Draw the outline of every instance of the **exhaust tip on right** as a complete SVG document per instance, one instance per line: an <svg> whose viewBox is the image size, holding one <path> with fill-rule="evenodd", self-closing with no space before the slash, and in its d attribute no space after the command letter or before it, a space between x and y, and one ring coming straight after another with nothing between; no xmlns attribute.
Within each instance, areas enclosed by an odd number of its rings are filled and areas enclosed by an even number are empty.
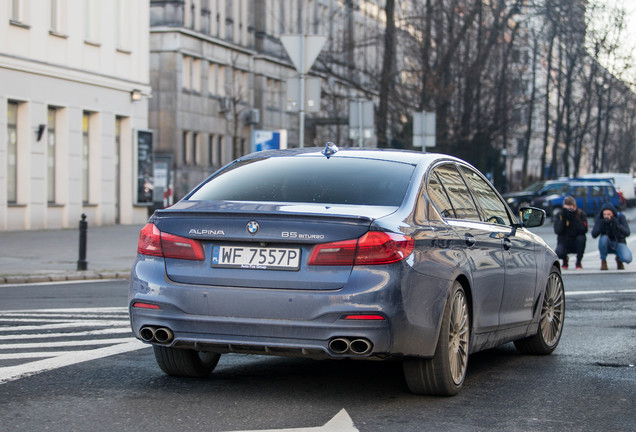
<svg viewBox="0 0 636 432"><path fill-rule="evenodd" d="M156 342L164 344L164 343L168 343L172 341L173 337L173 333L170 329L161 327L163 328L158 328L155 332L155 338Z"/></svg>
<svg viewBox="0 0 636 432"><path fill-rule="evenodd" d="M371 342L365 339L354 339L350 344L350 349L352 353L359 355L363 355L368 353L372 350L372 346Z"/></svg>

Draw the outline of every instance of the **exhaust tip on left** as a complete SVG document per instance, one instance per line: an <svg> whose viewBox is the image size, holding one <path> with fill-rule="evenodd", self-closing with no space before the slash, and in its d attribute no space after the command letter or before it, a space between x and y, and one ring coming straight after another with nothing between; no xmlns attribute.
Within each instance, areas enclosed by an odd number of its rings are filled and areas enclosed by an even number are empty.
<svg viewBox="0 0 636 432"><path fill-rule="evenodd" d="M140 330L140 337L143 341L148 342L152 342L155 338L155 329L152 327L146 326L148 327L142 327Z"/></svg>
<svg viewBox="0 0 636 432"><path fill-rule="evenodd" d="M171 343L174 338L174 334L172 330L163 326L158 328L150 326L144 326L139 330L140 337L144 342L162 344L166 344Z"/></svg>

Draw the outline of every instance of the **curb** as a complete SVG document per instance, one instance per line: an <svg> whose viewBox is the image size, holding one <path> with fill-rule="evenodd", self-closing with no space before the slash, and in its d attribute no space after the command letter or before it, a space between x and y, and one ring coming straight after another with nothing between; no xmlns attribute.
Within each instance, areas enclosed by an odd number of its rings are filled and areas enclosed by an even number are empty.
<svg viewBox="0 0 636 432"><path fill-rule="evenodd" d="M130 275L130 271L103 271L99 272L95 271L79 271L77 272L73 272L54 274L19 275L6 275L0 276L0 286L4 284L20 284L35 283L58 282L71 281L113 279L128 279Z"/></svg>

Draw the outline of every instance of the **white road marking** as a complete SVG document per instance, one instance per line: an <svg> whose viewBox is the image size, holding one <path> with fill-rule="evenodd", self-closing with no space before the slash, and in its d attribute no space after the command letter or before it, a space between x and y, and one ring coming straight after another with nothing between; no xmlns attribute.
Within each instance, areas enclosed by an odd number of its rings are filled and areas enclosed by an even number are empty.
<svg viewBox="0 0 636 432"><path fill-rule="evenodd" d="M69 321L65 320L65 322L61 323L39 325L27 326L0 326L0 333L7 332L24 331L61 329L78 327L78 322L84 327L95 327L114 326L123 325L121 321L95 321L93 320L89 321L83 320ZM124 325L128 326L128 322Z"/></svg>
<svg viewBox="0 0 636 432"><path fill-rule="evenodd" d="M127 308L122 307L114 308L86 308L0 311L0 342L5 341L10 343L0 343L0 360L20 360L39 359L12 366L0 367L0 384L12 381L46 371L79 363L148 347L149 346L132 337L128 319ZM69 329L79 329L73 332L45 333L50 330ZM39 339L30 343L28 339ZM99 336L113 336L100 339ZM28 324L23 326L18 324L22 322ZM61 347L69 350L60 351ZM85 338L79 340L72 338Z"/></svg>
<svg viewBox="0 0 636 432"><path fill-rule="evenodd" d="M0 345L0 349L18 349L41 348L71 347L76 346L90 346L99 345L116 344L128 340L132 340L135 338L129 337L127 338L95 339L74 341L59 341L35 343L13 344L4 344Z"/></svg>
<svg viewBox="0 0 636 432"><path fill-rule="evenodd" d="M0 368L0 384L34 375L43 372L75 364L140 349L149 346L135 339L124 343L96 349L84 351L71 351L56 357L27 363L22 365Z"/></svg>
<svg viewBox="0 0 636 432"><path fill-rule="evenodd" d="M127 314L129 308L125 307L97 307L93 308L74 308L52 309L32 309L5 311L0 311L0 315L9 314L13 315L18 314L43 314L48 313L76 315L79 314L97 314L101 313L105 314L109 313L113 313Z"/></svg>
<svg viewBox="0 0 636 432"><path fill-rule="evenodd" d="M319 427L282 429L277 429L242 431L237 432L360 432L355 426L352 420L344 408L340 412L324 425Z"/></svg>
<svg viewBox="0 0 636 432"><path fill-rule="evenodd" d="M0 360L11 360L30 359L34 359L38 358L41 359L61 356L69 353L72 351L38 351L36 352L22 352L16 353L0 354Z"/></svg>
<svg viewBox="0 0 636 432"><path fill-rule="evenodd" d="M130 334L131 330L128 325L125 327L86 331L62 333L50 333L26 334L0 335L0 340L13 340L20 339L18 340L31 339L48 339L68 337L75 337L88 336L112 334L120 334L125 333Z"/></svg>
<svg viewBox="0 0 636 432"><path fill-rule="evenodd" d="M622 289L620 290L602 290L580 291L565 291L566 298L568 296L582 296L587 295L610 294L632 293L636 293L636 289Z"/></svg>
<svg viewBox="0 0 636 432"><path fill-rule="evenodd" d="M63 285L104 283L109 282L125 280L121 278L109 278L107 279L84 279L74 280L54 281L40 282L18 283L0 284L0 289L5 288L23 287L36 286L44 286Z"/></svg>

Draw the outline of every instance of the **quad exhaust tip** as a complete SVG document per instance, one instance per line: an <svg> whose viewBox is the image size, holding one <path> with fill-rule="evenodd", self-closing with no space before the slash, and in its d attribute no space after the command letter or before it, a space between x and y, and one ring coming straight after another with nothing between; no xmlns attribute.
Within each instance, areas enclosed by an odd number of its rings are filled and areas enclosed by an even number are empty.
<svg viewBox="0 0 636 432"><path fill-rule="evenodd" d="M365 355L371 352L373 345L368 339L362 338L358 338L338 337L331 340L328 345L329 350L334 354L341 355L351 354L354 355Z"/></svg>
<svg viewBox="0 0 636 432"><path fill-rule="evenodd" d="M169 344L174 338L174 333L169 328L163 327L144 326L140 330L140 338L145 342L152 343L165 344Z"/></svg>

